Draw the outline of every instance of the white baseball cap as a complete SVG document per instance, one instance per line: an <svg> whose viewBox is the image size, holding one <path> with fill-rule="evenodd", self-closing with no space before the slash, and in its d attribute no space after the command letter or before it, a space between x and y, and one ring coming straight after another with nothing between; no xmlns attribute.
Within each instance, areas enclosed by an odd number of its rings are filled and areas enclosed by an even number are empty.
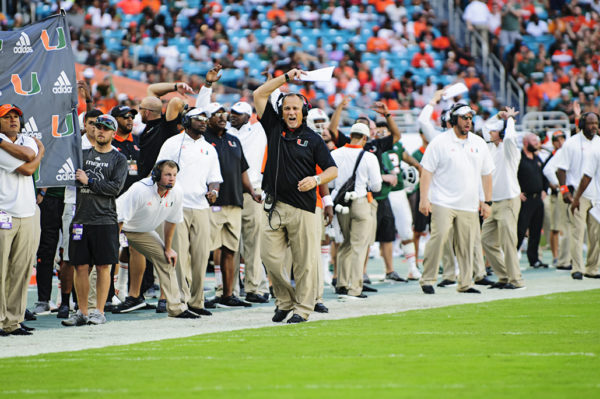
<svg viewBox="0 0 600 399"><path fill-rule="evenodd" d="M363 135L367 137L371 136L370 135L370 130L368 126L367 126L363 123L356 123L351 127L350 134L355 133Z"/></svg>
<svg viewBox="0 0 600 399"><path fill-rule="evenodd" d="M231 107L231 111L240 114L246 114L250 116L252 116L252 107L246 102L237 102Z"/></svg>
<svg viewBox="0 0 600 399"><path fill-rule="evenodd" d="M195 108L191 110L186 114L187 117L191 117L200 115L204 114L208 117L210 117L210 116L207 111L206 111L201 108Z"/></svg>
<svg viewBox="0 0 600 399"><path fill-rule="evenodd" d="M495 119L497 120L490 120L486 121L485 126L485 128L489 131L502 131L504 126L504 121L499 119Z"/></svg>
<svg viewBox="0 0 600 399"><path fill-rule="evenodd" d="M90 79L94 77L95 75L95 73L93 69L89 67L83 71L83 75L85 79L86 78Z"/></svg>
<svg viewBox="0 0 600 399"><path fill-rule="evenodd" d="M475 115L476 114L474 110L469 106L462 106L455 111L452 113L458 116L463 116L469 114Z"/></svg>
<svg viewBox="0 0 600 399"><path fill-rule="evenodd" d="M207 114L208 117L212 116L214 113L221 109L225 110L225 107L221 104L217 102L213 102L209 104L204 109L204 110Z"/></svg>

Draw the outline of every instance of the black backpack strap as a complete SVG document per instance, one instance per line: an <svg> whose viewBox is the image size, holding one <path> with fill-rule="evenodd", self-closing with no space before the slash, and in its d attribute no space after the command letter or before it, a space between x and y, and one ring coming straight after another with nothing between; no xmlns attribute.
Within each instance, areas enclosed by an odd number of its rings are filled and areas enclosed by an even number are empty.
<svg viewBox="0 0 600 399"><path fill-rule="evenodd" d="M356 178L356 175L358 167L363 156L365 152L365 150L362 150L359 155L356 161L354 168L353 173L351 178L354 179Z"/></svg>

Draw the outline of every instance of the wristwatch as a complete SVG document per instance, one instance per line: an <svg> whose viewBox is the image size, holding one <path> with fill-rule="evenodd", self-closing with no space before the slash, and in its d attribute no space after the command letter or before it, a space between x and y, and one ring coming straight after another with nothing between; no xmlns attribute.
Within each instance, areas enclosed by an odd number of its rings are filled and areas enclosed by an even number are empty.
<svg viewBox="0 0 600 399"><path fill-rule="evenodd" d="M212 192L210 193L214 193L217 198L219 197L219 191L214 189L210 191Z"/></svg>
<svg viewBox="0 0 600 399"><path fill-rule="evenodd" d="M492 206L493 202L494 201L485 201L484 203L488 205L488 206Z"/></svg>
<svg viewBox="0 0 600 399"><path fill-rule="evenodd" d="M318 186L321 185L321 179L319 175L314 175L316 176L312 176L314 177L316 181L316 185Z"/></svg>

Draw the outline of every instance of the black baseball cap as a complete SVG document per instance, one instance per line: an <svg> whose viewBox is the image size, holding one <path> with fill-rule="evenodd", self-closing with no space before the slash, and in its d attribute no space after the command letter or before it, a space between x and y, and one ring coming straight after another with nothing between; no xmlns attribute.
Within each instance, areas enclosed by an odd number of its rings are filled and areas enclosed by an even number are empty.
<svg viewBox="0 0 600 399"><path fill-rule="evenodd" d="M120 105L122 106L117 106L112 108L110 115L114 117L120 117L130 113L134 116L139 112L137 110L125 105Z"/></svg>

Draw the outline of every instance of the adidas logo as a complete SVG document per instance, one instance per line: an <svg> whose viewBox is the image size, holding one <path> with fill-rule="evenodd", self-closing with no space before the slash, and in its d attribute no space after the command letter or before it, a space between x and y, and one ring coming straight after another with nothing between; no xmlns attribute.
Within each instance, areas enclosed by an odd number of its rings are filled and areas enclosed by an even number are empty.
<svg viewBox="0 0 600 399"><path fill-rule="evenodd" d="M68 78L64 70L63 69L60 74L55 83L54 82L54 86L51 91L55 94L61 94L72 93L72 88L71 83Z"/></svg>
<svg viewBox="0 0 600 399"><path fill-rule="evenodd" d="M40 140L42 139L42 135L39 131L36 123L34 118L30 117L28 121L27 121L22 129L22 133L23 133L30 137L34 137Z"/></svg>
<svg viewBox="0 0 600 399"><path fill-rule="evenodd" d="M25 32L21 32L21 33L20 37L12 51L16 54L26 54L34 52L31 46L31 42L29 37Z"/></svg>
<svg viewBox="0 0 600 399"><path fill-rule="evenodd" d="M75 169L72 162L71 158L68 158L66 162L64 163L56 176L56 180L59 181L74 181L75 179Z"/></svg>

